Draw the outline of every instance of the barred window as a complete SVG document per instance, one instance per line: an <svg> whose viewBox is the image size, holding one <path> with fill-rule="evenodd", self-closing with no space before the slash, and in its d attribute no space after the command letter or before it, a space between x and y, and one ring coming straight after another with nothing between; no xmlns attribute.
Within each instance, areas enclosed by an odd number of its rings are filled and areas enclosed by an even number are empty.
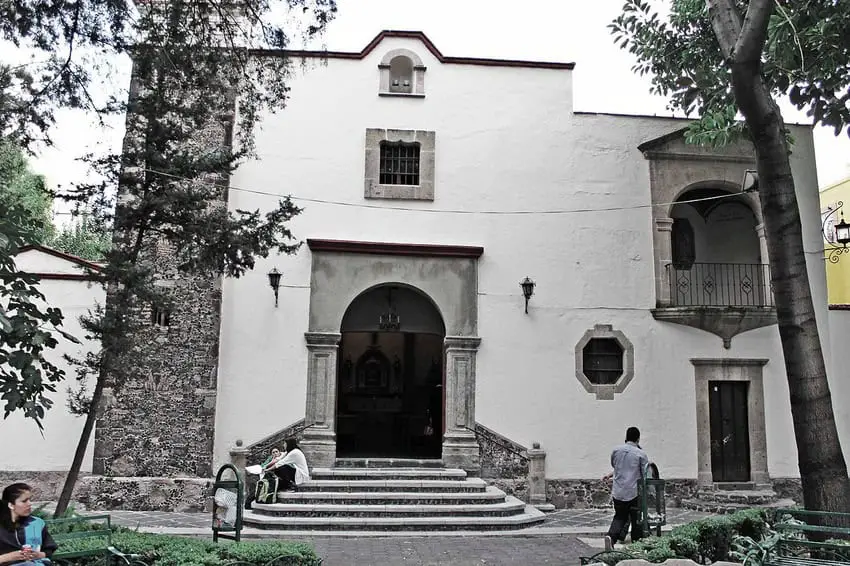
<svg viewBox="0 0 850 566"><path fill-rule="evenodd" d="M583 349L583 372L592 385L614 385L623 374L624 367L623 360L624 349L615 338L591 338Z"/></svg>
<svg viewBox="0 0 850 566"><path fill-rule="evenodd" d="M391 142L383 141L380 145L380 184L389 185L419 185L420 153L420 143Z"/></svg>
<svg viewBox="0 0 850 566"><path fill-rule="evenodd" d="M157 326L170 326L170 311L167 309L155 307L151 307L151 324Z"/></svg>

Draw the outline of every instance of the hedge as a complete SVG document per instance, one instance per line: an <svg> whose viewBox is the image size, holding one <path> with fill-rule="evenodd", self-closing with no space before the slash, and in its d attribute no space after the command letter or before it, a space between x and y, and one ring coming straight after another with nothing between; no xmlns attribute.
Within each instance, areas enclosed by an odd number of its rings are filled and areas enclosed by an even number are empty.
<svg viewBox="0 0 850 566"><path fill-rule="evenodd" d="M661 562L671 558L685 558L700 563L728 560L733 537L737 535L747 536L759 541L766 532L767 526L767 515L764 509L747 509L728 515L708 517L674 528L669 535L658 537L648 537L621 549L637 558L642 558L654 563Z"/></svg>
<svg viewBox="0 0 850 566"><path fill-rule="evenodd" d="M140 559L150 566L222 566L234 562L256 565L293 566L318 566L322 561L315 553L311 545L304 543L271 541L263 542L244 542L225 544L216 544L208 541L176 536L137 532L119 527L113 532L112 545L123 553L140 555ZM96 540L77 539L63 542L61 547L62 551L84 550L103 543ZM74 562L83 566L103 562L95 558L90 560L82 560Z"/></svg>

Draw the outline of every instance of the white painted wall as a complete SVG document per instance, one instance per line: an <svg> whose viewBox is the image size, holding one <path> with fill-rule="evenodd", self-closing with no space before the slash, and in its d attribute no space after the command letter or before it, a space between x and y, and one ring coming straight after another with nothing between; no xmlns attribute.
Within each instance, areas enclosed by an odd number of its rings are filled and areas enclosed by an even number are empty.
<svg viewBox="0 0 850 566"><path fill-rule="evenodd" d="M44 428L43 435L33 421L26 419L19 413L14 413L4 420L0 420L0 471L63 471L69 468L85 419L69 414L66 404L68 384L76 385L74 369L62 358L63 354L79 357L96 346L84 340L84 334L77 320L97 303L104 303L105 294L101 286L82 280L67 280L43 279L38 286L45 296L47 304L61 309L65 317L62 329L81 340L83 344L78 345L60 337L58 347L48 355L51 361L66 371L66 381L58 385L56 393L47 395L55 403L43 420ZM69 261L49 255L37 250L31 250L18 255L15 263L20 270L32 273L81 274L83 270ZM92 466L93 442L90 442L81 470L90 473Z"/></svg>
<svg viewBox="0 0 850 566"><path fill-rule="evenodd" d="M610 447L622 441L626 426L637 425L644 431L643 444L668 477L696 477L695 371L688 359L698 357L766 358L765 391L770 474L777 477L798 475L786 383L776 327L740 334L725 351L718 337L696 329L654 321L649 311L655 304L651 214L649 208L556 215L509 215L426 213L419 210L529 210L592 209L646 205L649 201L649 166L636 146L682 127L682 122L668 119L572 114L570 71L441 65L417 40L386 39L362 61L331 59L294 76L288 109L266 119L256 139L260 160L243 165L232 178L233 187L362 205L410 208L414 211L362 208L300 201L306 210L290 224L297 237L485 246L480 262L477 421L526 446L538 440L547 451L548 478L596 478L606 472ZM295 256L259 260L253 274L225 282L215 446L216 465L226 460L236 438L251 443L304 417L307 357L303 334L307 327L311 253L305 247ZM367 127L436 130L435 202L364 200L364 137ZM635 347L635 379L614 401L597 401L575 379L574 346L583 333L596 324L610 324L627 335ZM384 53L399 46L417 51L427 67L424 100L378 97L378 63ZM809 250L820 246L817 185L811 136L808 128L794 128L797 142L792 159ZM827 344L824 266L811 259L813 290ZM266 209L275 205L275 198L236 190L230 193L230 208ZM265 273L275 266L284 273L279 308L275 309ZM518 281L530 275L538 284L526 316Z"/></svg>

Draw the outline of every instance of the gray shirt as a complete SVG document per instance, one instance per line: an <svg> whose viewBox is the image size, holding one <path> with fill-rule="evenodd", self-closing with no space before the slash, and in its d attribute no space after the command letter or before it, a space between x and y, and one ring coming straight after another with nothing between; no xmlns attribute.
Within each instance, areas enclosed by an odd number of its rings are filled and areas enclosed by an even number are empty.
<svg viewBox="0 0 850 566"><path fill-rule="evenodd" d="M648 458L644 451L631 441L615 448L611 455L611 464L614 469L613 476L612 498L622 501L630 501L638 497L638 483L645 467L648 463Z"/></svg>

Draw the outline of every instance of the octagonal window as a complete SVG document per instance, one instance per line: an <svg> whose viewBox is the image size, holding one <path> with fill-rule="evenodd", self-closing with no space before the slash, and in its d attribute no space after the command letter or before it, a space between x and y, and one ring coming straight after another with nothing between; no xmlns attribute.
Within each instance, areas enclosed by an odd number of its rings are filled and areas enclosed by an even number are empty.
<svg viewBox="0 0 850 566"><path fill-rule="evenodd" d="M584 388L590 393L595 393L597 399L612 400L616 393L622 393L634 376L634 350L632 344L621 331L613 329L612 325L595 325L593 329L587 331L576 345L575 353L576 369L576 377Z"/></svg>
<svg viewBox="0 0 850 566"><path fill-rule="evenodd" d="M624 349L615 338L591 338L583 349L583 371L588 380L595 385L614 385L623 374L623 359Z"/></svg>

